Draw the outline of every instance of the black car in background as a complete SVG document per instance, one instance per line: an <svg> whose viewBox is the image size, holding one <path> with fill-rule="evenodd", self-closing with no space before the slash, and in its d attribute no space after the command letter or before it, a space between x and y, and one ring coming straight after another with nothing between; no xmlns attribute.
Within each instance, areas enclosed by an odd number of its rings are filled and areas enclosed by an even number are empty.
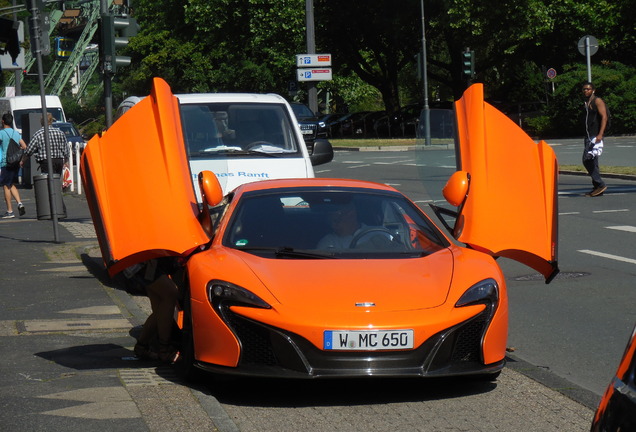
<svg viewBox="0 0 636 432"><path fill-rule="evenodd" d="M76 153L76 149L79 150L80 154L82 153L86 145L86 140L77 129L73 123L69 122L53 122L52 126L61 130L66 136L67 142L72 143L71 151L73 155L73 159L75 163L77 162L75 159Z"/></svg>
<svg viewBox="0 0 636 432"><path fill-rule="evenodd" d="M313 145L316 139L327 139L327 128L325 123L307 106L301 103L290 103L292 109L296 117L309 152L311 154L313 150Z"/></svg>

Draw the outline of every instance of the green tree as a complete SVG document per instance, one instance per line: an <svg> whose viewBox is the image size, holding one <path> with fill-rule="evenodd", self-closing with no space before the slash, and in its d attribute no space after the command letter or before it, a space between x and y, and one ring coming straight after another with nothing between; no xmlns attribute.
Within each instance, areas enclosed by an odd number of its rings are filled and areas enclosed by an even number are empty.
<svg viewBox="0 0 636 432"><path fill-rule="evenodd" d="M294 76L295 54L303 52L302 45L304 38L304 0L192 0L186 3L174 0L139 0L136 5L136 11L142 30L138 36L132 39L129 46L135 71L124 82L126 89L132 93L148 93L152 76L161 76L169 83L175 92L231 91L282 92L286 91L288 81Z"/></svg>

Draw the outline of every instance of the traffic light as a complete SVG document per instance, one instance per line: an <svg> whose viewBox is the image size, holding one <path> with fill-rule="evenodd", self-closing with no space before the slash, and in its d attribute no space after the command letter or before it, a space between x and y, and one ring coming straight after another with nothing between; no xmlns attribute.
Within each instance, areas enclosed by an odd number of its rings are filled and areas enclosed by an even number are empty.
<svg viewBox="0 0 636 432"><path fill-rule="evenodd" d="M139 28L135 19L127 16L114 16L110 14L105 14L101 16L101 28L100 55L102 62L104 73L115 74L118 67L122 67L130 65L131 61L131 57L117 55L117 49L124 47L128 44L129 38L136 35Z"/></svg>
<svg viewBox="0 0 636 432"><path fill-rule="evenodd" d="M475 73L474 61L474 51L467 49L462 53L462 75L468 79L472 79Z"/></svg>

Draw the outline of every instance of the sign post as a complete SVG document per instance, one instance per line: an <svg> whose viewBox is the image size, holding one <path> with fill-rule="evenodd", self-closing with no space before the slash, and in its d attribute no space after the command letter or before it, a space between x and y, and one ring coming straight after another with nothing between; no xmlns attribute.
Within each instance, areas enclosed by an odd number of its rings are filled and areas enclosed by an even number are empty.
<svg viewBox="0 0 636 432"><path fill-rule="evenodd" d="M554 79L556 78L557 74L556 70L553 68L549 68L546 73L547 77L550 81L551 85L552 93L554 95L555 88L554 85Z"/></svg>
<svg viewBox="0 0 636 432"><path fill-rule="evenodd" d="M581 38L578 43L578 50L582 55L586 56L587 68L587 78L588 82L592 82L591 67L591 56L595 54L598 50L598 41L594 36L586 35Z"/></svg>

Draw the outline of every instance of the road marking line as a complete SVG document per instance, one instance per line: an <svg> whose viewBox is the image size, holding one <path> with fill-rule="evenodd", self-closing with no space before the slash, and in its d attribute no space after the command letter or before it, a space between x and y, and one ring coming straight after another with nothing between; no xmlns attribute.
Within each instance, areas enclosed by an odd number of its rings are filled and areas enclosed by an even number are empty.
<svg viewBox="0 0 636 432"><path fill-rule="evenodd" d="M636 227L634 226L608 226L607 229L611 229L616 230L630 232L636 232Z"/></svg>
<svg viewBox="0 0 636 432"><path fill-rule="evenodd" d="M627 209L616 209L614 210L599 210L591 212L593 213L605 213L622 212L627 212L631 210Z"/></svg>
<svg viewBox="0 0 636 432"><path fill-rule="evenodd" d="M579 250L578 252L589 254L595 256L611 259L618 261L634 264L636 264L636 259L633 259L610 254L589 250Z"/></svg>
<svg viewBox="0 0 636 432"><path fill-rule="evenodd" d="M564 213L559 213L559 216L564 215L577 215L581 213L579 212L562 212Z"/></svg>

